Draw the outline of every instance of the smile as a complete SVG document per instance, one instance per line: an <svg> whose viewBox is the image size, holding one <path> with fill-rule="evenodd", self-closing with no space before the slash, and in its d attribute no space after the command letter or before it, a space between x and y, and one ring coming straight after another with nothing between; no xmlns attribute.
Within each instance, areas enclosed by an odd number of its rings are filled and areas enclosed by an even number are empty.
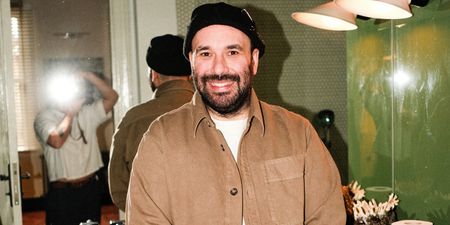
<svg viewBox="0 0 450 225"><path fill-rule="evenodd" d="M235 83L235 81L227 80L212 80L208 81L208 84L213 91L216 92L226 92L230 90Z"/></svg>

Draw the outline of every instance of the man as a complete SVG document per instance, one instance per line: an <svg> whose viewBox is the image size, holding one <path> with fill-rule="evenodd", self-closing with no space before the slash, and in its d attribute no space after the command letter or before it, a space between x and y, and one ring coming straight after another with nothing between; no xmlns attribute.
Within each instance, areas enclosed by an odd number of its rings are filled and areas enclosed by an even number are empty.
<svg viewBox="0 0 450 225"><path fill-rule="evenodd" d="M157 117L167 112L177 108L190 101L194 92L194 88L190 79L191 70L189 62L183 55L183 39L177 36L166 35L153 38L147 52L146 58L148 66L150 67L151 87L154 92L154 99L130 109L123 118L114 136L111 151L111 158L109 166L109 186L112 199L115 204L120 210L125 211L126 197L132 163L142 137L149 126Z"/></svg>
<svg viewBox="0 0 450 225"><path fill-rule="evenodd" d="M117 94L108 84L91 72L80 72L78 82L71 82L72 87L79 85L79 93L68 103L58 103L39 112L34 121L34 129L39 140L44 149L44 155L48 169L49 189L46 199L46 224L51 225L77 225L88 220L100 222L101 204L101 195L100 184L96 173L103 165L97 139L96 131L98 126L111 117L111 112L118 98ZM85 81L89 82L97 88L101 95L101 99L88 103L84 85L88 85ZM62 96L69 93L59 93ZM72 88L66 88L66 92Z"/></svg>
<svg viewBox="0 0 450 225"><path fill-rule="evenodd" d="M345 212L339 173L333 160L312 126L305 118L279 107L259 101L252 87L252 81L257 72L259 59L264 53L264 44L257 32L256 27L247 11L224 3L201 5L193 11L185 42L184 54L189 57L197 91L190 103L161 117L151 125L143 138L133 164L127 202L126 224L173 224L177 225L198 224L244 224L248 225L263 224L345 224Z"/></svg>

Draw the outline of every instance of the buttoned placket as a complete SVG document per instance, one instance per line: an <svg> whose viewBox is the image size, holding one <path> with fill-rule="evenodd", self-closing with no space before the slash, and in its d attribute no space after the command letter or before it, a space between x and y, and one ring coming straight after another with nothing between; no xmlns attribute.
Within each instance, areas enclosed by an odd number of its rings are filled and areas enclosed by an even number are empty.
<svg viewBox="0 0 450 225"><path fill-rule="evenodd" d="M225 206L225 224L236 224L238 218L242 220L243 197L241 176L239 170L237 163L234 158L230 149L222 133L214 126L212 122L208 120L206 125L213 130L217 136L218 147L219 153L224 154L223 156L225 168L224 173L226 179L225 188L227 199Z"/></svg>
<svg viewBox="0 0 450 225"><path fill-rule="evenodd" d="M246 214L244 207L244 201L246 201L245 204L249 204L250 202L248 201L250 193L253 193L248 182L249 177L248 174L249 170L247 160L247 156L244 149L243 148L243 144L245 137L246 132L244 132L243 136L239 144L238 159L237 163L239 168L240 168L241 177L243 190L242 189L243 201L243 218L244 220L244 211ZM249 215L245 215L246 216L245 220L245 224L247 225L252 224L252 217Z"/></svg>
<svg viewBox="0 0 450 225"><path fill-rule="evenodd" d="M244 131L243 135L239 144L238 159L237 163L241 176L243 190L242 192L243 198L243 202L246 201L244 205L246 205L247 210L243 209L243 217L245 215L245 225L257 224L261 224L259 220L258 211L256 205L256 196L254 192L253 183L250 171L250 166L249 162L248 153L245 148L246 144L246 135L250 132L251 126L251 119L249 119L246 130Z"/></svg>

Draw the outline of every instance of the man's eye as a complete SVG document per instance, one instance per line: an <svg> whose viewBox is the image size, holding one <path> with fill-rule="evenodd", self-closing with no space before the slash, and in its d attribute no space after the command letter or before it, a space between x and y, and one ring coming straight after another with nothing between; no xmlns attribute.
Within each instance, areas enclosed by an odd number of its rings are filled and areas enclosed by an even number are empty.
<svg viewBox="0 0 450 225"><path fill-rule="evenodd" d="M235 55L240 54L238 53L240 52L236 51L233 50L228 53L231 55Z"/></svg>
<svg viewBox="0 0 450 225"><path fill-rule="evenodd" d="M209 52L208 52L202 52L198 55L206 57L211 55L210 54Z"/></svg>

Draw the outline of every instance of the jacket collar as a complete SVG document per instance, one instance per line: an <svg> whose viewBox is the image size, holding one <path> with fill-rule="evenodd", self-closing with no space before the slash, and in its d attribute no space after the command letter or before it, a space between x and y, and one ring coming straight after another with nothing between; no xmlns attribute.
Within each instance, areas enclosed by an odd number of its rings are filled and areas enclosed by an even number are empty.
<svg viewBox="0 0 450 225"><path fill-rule="evenodd" d="M192 92L193 94L194 92L194 88L192 83L188 81L182 80L171 80L163 83L157 88L154 94L154 97L157 98L163 95L168 92L170 92L176 90L187 90Z"/></svg>
<svg viewBox="0 0 450 225"><path fill-rule="evenodd" d="M196 91L191 102L193 106L193 129L194 127L193 133L195 138L200 124L200 123L205 122L209 126L214 126L214 124L199 93ZM250 101L250 110L248 122L248 128L251 123L259 123L261 128L261 136L263 136L265 132L265 124L260 102L253 88L252 90Z"/></svg>

